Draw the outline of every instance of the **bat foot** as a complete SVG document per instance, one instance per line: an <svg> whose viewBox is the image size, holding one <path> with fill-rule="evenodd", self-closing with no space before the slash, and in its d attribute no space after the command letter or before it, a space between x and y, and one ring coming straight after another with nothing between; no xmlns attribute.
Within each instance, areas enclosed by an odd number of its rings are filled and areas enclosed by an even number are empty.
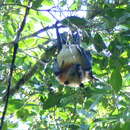
<svg viewBox="0 0 130 130"><path fill-rule="evenodd" d="M80 83L79 87L84 88L84 84L82 83Z"/></svg>
<svg viewBox="0 0 130 130"><path fill-rule="evenodd" d="M67 85L69 84L69 81L65 81L64 84Z"/></svg>

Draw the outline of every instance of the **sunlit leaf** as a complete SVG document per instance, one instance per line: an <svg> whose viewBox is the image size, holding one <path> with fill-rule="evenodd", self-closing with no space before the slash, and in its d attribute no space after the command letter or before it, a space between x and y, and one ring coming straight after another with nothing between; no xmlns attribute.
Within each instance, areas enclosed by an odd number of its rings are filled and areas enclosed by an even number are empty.
<svg viewBox="0 0 130 130"><path fill-rule="evenodd" d="M117 92L121 89L122 85L122 77L119 70L117 69L116 69L112 72L110 82L114 90Z"/></svg>
<svg viewBox="0 0 130 130"><path fill-rule="evenodd" d="M16 112L18 118L21 118L24 122L26 120L29 115L29 111L26 109L22 109L18 111L17 110L17 114Z"/></svg>
<svg viewBox="0 0 130 130"><path fill-rule="evenodd" d="M53 0L44 0L43 3L45 5L50 6L54 4Z"/></svg>

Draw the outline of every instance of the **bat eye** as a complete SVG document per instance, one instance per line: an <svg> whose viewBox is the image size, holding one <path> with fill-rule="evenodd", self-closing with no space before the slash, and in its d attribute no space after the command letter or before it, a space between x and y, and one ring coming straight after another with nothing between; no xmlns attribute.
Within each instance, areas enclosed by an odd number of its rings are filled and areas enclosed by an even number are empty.
<svg viewBox="0 0 130 130"><path fill-rule="evenodd" d="M69 84L69 81L65 81L64 84L67 85Z"/></svg>

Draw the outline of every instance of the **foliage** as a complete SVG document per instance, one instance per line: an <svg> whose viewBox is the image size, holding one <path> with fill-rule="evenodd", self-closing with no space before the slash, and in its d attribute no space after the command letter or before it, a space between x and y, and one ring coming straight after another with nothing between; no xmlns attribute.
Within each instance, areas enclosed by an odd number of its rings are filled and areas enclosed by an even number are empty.
<svg viewBox="0 0 130 130"><path fill-rule="evenodd" d="M58 129L91 130L130 130L130 79L130 58L130 9L130 1L122 0L114 0L110 1L98 0L97 2L92 0L85 1L81 0L74 0L70 2L66 0L60 0L59 2L51 0L32 0L32 1L27 19L26 24L20 36L18 52L16 56L12 82L8 107L4 124L3 130L14 128L21 129L25 124L27 128L39 130L46 129L53 129L60 130ZM59 84L56 80L52 70L52 66L55 55L55 43L56 39L55 34L55 28L54 24L58 19L62 25L61 30L65 31L77 29L82 33L82 41L81 45L86 49L91 51L93 59L93 73L100 81L86 83L84 88L73 88L68 86L66 87ZM5 102L4 98L6 89L7 89L10 70L10 65L12 60L13 46L16 35L21 22L23 20L28 1L26 0L5 0L0 3L0 62L0 115L2 115L2 110Z"/></svg>

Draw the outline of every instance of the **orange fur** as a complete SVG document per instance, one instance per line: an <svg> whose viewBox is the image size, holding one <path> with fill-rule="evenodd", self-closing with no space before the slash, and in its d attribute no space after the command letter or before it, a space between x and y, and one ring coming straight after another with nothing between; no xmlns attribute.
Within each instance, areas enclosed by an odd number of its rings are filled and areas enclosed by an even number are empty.
<svg viewBox="0 0 130 130"><path fill-rule="evenodd" d="M60 68L61 72L57 77L58 81L62 84L65 85L67 84L65 84L66 80L68 83L67 85L72 86L79 86L80 84L85 82L88 81L89 74L83 69L86 67L86 60L85 58L80 51L80 47L79 49L77 45L63 45L63 46L57 57L57 61ZM80 65L80 69L78 70L77 71L77 67L74 66L78 64ZM79 74L79 70L80 72L82 74Z"/></svg>

